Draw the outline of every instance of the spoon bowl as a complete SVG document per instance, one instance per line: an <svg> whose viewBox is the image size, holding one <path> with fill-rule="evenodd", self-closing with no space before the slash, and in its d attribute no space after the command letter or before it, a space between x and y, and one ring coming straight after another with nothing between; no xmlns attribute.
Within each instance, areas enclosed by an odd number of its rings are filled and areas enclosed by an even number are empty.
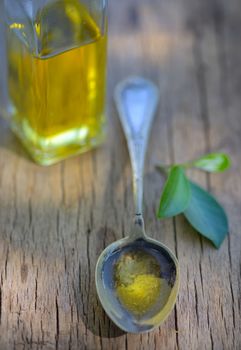
<svg viewBox="0 0 241 350"><path fill-rule="evenodd" d="M96 281L97 292L102 305L111 320L121 329L126 332L136 333L147 332L160 325L168 316L174 307L178 292L179 286L179 271L177 259L167 247L158 241L150 238L142 238L132 241L128 237L119 240L109 245L101 254L97 262L95 275ZM143 315L137 316L127 310L118 299L115 286L114 271L115 266L120 258L125 254L134 251L143 251L155 257L160 265L161 273L161 278L164 278L170 287L170 289L161 292L158 300L152 309Z"/></svg>
<svg viewBox="0 0 241 350"><path fill-rule="evenodd" d="M102 253L97 261L95 279L97 292L101 303L106 312L116 325L126 332L139 333L149 331L164 321L171 311L176 301L179 285L179 269L176 257L165 245L146 236L142 212L143 196L143 172L145 156L150 130L158 102L159 92L156 86L148 80L138 77L131 77L117 85L115 92L115 99L121 122L127 141L132 166L134 202L135 209L134 224L130 230L130 235L109 245Z"/></svg>

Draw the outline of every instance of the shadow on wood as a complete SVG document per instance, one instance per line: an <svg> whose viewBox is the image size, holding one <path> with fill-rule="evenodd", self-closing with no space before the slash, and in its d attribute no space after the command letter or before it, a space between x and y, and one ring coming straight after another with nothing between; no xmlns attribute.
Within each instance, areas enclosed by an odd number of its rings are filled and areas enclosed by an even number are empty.
<svg viewBox="0 0 241 350"><path fill-rule="evenodd" d="M85 313L83 308L81 304L81 299L77 296L81 294L81 286L79 281L75 280L76 284L76 290L79 290L79 294L78 292L75 300L77 309L87 329L95 335L106 338L115 338L121 336L125 333L116 326L109 318L106 314L99 301L96 289L95 282L95 270L96 262L103 249L116 240L117 235L115 231L108 227L102 227L97 231L95 235L96 249L96 261L92 261L92 266L89 271L90 275L88 275L89 281L89 293L91 293L87 313ZM90 232L86 234L91 234Z"/></svg>

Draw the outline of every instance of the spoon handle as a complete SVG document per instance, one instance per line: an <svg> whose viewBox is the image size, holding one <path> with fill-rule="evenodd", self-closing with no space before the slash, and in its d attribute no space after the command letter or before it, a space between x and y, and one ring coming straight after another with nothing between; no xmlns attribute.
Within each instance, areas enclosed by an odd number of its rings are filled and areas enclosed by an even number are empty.
<svg viewBox="0 0 241 350"><path fill-rule="evenodd" d="M127 141L131 161L133 176L133 184L134 200L136 221L139 220L143 224L142 212L143 194L143 171L146 151L151 127L153 121L159 98L159 89L150 81L140 77L130 77L117 85L114 96L121 122Z"/></svg>

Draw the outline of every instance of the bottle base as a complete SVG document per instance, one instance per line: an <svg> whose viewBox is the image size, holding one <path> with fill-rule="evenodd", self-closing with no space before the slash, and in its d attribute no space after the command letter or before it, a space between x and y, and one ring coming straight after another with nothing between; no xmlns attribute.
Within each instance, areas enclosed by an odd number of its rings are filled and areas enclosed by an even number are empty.
<svg viewBox="0 0 241 350"><path fill-rule="evenodd" d="M84 126L66 131L49 137L44 137L40 136L26 123L20 123L13 122L10 127L14 133L20 140L31 157L37 164L44 166L49 166L65 159L88 151L98 146L104 142L106 133L105 130L105 123L101 123L95 130L94 136L90 129Z"/></svg>

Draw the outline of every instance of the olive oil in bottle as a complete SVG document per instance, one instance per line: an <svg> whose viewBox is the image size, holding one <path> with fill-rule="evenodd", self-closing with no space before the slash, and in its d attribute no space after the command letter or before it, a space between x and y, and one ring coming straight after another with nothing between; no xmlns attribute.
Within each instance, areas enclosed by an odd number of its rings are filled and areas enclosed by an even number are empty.
<svg viewBox="0 0 241 350"><path fill-rule="evenodd" d="M106 69L106 33L100 29L84 5L77 0L62 0L46 5L36 17L34 27L37 44L37 50L31 50L31 46L26 39L25 25L20 23L13 23L8 26L8 45L7 49L9 72L8 77L9 93L11 104L12 129L20 138L35 161L43 165L48 165L74 154L80 153L97 145L103 140L105 113Z"/></svg>

